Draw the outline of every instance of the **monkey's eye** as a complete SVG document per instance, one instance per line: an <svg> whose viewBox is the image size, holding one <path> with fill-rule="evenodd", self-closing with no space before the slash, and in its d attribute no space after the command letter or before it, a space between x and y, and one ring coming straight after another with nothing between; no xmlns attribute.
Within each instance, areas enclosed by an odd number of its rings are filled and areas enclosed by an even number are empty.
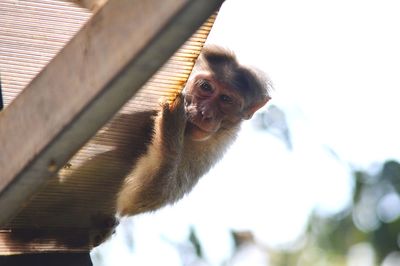
<svg viewBox="0 0 400 266"><path fill-rule="evenodd" d="M202 91L207 92L208 92L208 93L213 91L213 88L209 82L205 80L201 80L199 83L199 85Z"/></svg>
<svg viewBox="0 0 400 266"><path fill-rule="evenodd" d="M233 103L233 99L230 97L226 95L222 95L221 94L220 99L224 104L231 104Z"/></svg>

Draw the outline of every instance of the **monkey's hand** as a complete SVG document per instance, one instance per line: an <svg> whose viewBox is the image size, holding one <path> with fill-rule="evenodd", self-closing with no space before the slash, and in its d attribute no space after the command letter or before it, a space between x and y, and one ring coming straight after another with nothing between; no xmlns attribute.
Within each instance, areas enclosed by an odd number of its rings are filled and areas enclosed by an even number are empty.
<svg viewBox="0 0 400 266"><path fill-rule="evenodd" d="M163 105L163 118L166 119L170 119L169 122L173 122L177 124L181 125L186 123L186 116L184 104L184 96L182 93L178 93L173 101L169 103L165 102Z"/></svg>
<svg viewBox="0 0 400 266"><path fill-rule="evenodd" d="M184 95L180 92L176 97L171 103L165 102L162 106L161 117L157 117L161 120L160 123L160 132L162 135L164 146L168 151L173 151L182 147L184 133L187 119L185 110L184 101Z"/></svg>

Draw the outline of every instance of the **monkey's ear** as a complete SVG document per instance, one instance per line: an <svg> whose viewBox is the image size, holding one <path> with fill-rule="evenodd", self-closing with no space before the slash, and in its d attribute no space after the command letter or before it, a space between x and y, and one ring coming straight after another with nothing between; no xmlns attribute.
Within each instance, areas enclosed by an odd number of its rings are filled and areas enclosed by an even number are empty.
<svg viewBox="0 0 400 266"><path fill-rule="evenodd" d="M248 119L252 118L253 114L259 109L265 105L271 98L272 97L266 96L265 98L260 101L256 102L246 110L244 112L242 116L243 119L248 120Z"/></svg>

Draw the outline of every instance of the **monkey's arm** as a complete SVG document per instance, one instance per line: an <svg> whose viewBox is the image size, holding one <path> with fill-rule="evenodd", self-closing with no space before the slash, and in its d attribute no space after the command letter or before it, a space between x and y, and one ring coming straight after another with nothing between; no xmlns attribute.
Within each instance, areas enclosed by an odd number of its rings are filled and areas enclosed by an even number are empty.
<svg viewBox="0 0 400 266"><path fill-rule="evenodd" d="M184 100L182 95L178 95L176 99L170 104L164 103L154 120L154 131L151 143L148 147L146 153L141 156L136 163L131 173L126 179L117 198L117 212L122 216L135 214L153 210L161 207L167 203L175 200L174 189L178 181L177 174L182 154L185 128L186 124L186 117L184 107Z"/></svg>

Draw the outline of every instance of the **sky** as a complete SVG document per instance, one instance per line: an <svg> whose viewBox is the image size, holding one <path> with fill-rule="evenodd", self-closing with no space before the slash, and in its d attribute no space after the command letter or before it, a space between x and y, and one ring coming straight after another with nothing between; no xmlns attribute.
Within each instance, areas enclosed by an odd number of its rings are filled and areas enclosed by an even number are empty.
<svg viewBox="0 0 400 266"><path fill-rule="evenodd" d="M400 111L400 33L400 2L387 0L338 0L334 1L308 0L301 1L289 0L227 0L223 6L208 41L225 46L235 51L240 61L253 65L267 73L274 85L273 100L268 104L277 106L285 113L293 144L292 151L278 138L266 132L256 130L252 123L246 123L236 144L230 149L222 162L203 178L191 194L177 204L152 214L142 215L134 218L132 233L140 247L132 256L124 247L121 234L117 235L111 244L107 244L110 261L127 256L127 265L135 261L141 265L180 265L179 255L170 243L179 243L187 239L189 226L194 226L205 249L205 254L211 265L219 265L231 254L232 244L228 230L252 230L261 244L271 247L283 247L300 239L310 213L315 210L322 214L330 214L342 210L350 201L352 186L351 170L355 168L376 170L376 166L388 159L400 159L400 131L398 115ZM157 257L151 252L155 247L159 251Z"/></svg>

